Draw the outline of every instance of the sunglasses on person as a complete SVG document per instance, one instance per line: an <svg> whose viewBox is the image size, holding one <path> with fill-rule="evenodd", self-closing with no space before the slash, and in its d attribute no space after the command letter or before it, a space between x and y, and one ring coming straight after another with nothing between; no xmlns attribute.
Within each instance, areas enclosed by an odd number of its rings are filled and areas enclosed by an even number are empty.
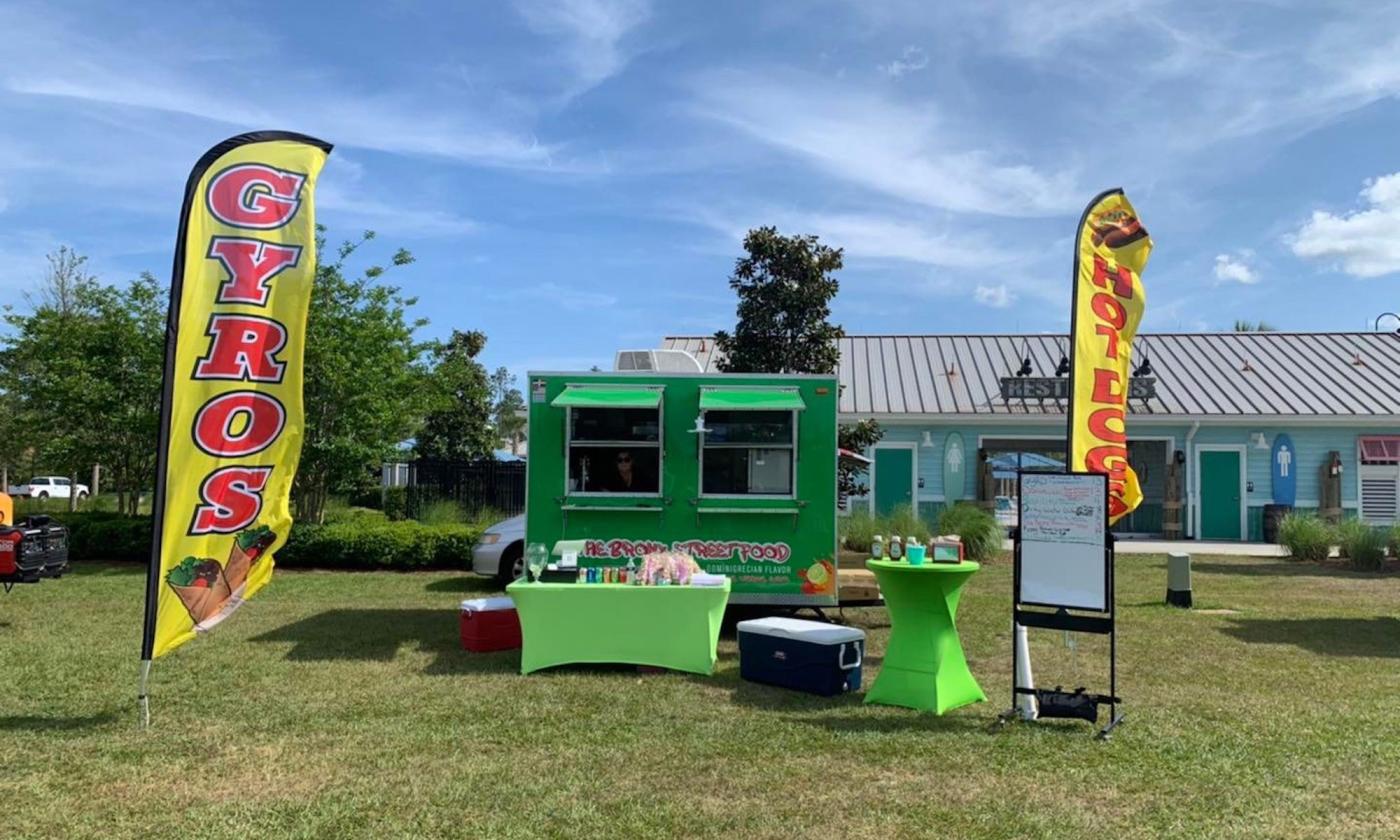
<svg viewBox="0 0 1400 840"><path fill-rule="evenodd" d="M632 459L629 455L621 455L617 457L617 463L621 464L626 463L631 463Z"/></svg>

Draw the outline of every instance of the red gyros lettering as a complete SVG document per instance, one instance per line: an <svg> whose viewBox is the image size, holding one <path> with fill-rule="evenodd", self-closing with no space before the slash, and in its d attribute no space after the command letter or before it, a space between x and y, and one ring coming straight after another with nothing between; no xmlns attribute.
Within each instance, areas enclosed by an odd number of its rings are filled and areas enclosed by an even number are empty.
<svg viewBox="0 0 1400 840"><path fill-rule="evenodd" d="M277 169L263 164L251 163L237 165L224 170L211 180L207 193L207 202L210 212L219 220L228 225L247 229L270 230L284 226L295 216L301 203L300 192L306 178L304 174Z"/></svg>
<svg viewBox="0 0 1400 840"><path fill-rule="evenodd" d="M276 359L276 355L284 348L288 337L285 327L277 321L257 316L216 314L211 319L207 332L212 338L208 354L197 361L194 379L212 379L269 382L275 383L282 381L285 365Z"/></svg>
<svg viewBox="0 0 1400 840"><path fill-rule="evenodd" d="M279 401L270 395L253 391L235 391L217 396L207 402L196 415L193 432L195 442L207 454L217 457L241 457L264 450L277 439L285 425L286 415L285 409Z"/></svg>
<svg viewBox="0 0 1400 840"><path fill-rule="evenodd" d="M269 295L269 284L276 275L297 265L302 249L298 246L276 244L253 239L230 237L214 237L211 241L208 257L220 260L230 277L221 285L215 303L230 304L242 303L265 306Z"/></svg>
<svg viewBox="0 0 1400 840"><path fill-rule="evenodd" d="M262 509L262 493L272 471L272 467L252 467L236 466L216 470L205 479L200 490L201 504L196 508L190 530L191 535L237 533L255 522Z"/></svg>

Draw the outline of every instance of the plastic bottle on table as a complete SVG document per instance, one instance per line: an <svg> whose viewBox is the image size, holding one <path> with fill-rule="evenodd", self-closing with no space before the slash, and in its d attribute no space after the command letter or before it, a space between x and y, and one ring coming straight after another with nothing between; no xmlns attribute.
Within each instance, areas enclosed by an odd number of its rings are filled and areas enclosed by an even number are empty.
<svg viewBox="0 0 1400 840"><path fill-rule="evenodd" d="M895 535L890 538L889 549L890 560L895 561L903 560L903 548L901 536Z"/></svg>
<svg viewBox="0 0 1400 840"><path fill-rule="evenodd" d="M884 540L882 536L877 534L872 537L870 552L871 559L880 560L884 558L885 550Z"/></svg>

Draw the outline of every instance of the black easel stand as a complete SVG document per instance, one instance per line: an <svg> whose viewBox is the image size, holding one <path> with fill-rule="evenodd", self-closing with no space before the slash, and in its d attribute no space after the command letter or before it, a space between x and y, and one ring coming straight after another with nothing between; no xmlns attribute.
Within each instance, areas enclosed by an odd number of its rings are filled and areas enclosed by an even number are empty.
<svg viewBox="0 0 1400 840"><path fill-rule="evenodd" d="M1083 719L1097 726L1099 705L1107 704L1110 708L1109 723L1097 732L1097 738L1106 740L1125 717L1116 708L1122 701L1116 691L1116 643L1114 597L1114 538L1110 532L1106 537L1104 552L1107 578L1108 608L1104 613L1077 610L1073 612L1063 607L1048 611L1044 609L1030 609L1018 602L1013 604L1012 647L1012 685L1011 708L997 719L1003 724L1018 717L1017 700L1022 694L1037 698L1038 718ZM1108 694L1088 694L1083 687L1067 692L1058 686L1052 690L1023 687L1018 684L1017 663L1020 651L1020 642L1017 625L1030 628L1108 635L1110 647L1110 685ZM1020 535L1016 532L1014 541L1013 600L1017 600L1020 589L1021 547Z"/></svg>

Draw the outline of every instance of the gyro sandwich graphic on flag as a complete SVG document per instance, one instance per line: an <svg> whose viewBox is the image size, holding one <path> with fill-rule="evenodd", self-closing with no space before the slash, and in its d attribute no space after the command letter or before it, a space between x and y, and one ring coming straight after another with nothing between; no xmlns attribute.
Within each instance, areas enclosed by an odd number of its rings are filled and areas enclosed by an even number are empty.
<svg viewBox="0 0 1400 840"><path fill-rule="evenodd" d="M172 280L155 507L156 531L148 583L142 659L146 664L218 624L271 580L274 554L291 529L289 498L303 442L302 368L306 322L316 264L314 185L332 147L314 138L283 132L261 132L233 137L210 150L193 169L186 188Z"/></svg>

